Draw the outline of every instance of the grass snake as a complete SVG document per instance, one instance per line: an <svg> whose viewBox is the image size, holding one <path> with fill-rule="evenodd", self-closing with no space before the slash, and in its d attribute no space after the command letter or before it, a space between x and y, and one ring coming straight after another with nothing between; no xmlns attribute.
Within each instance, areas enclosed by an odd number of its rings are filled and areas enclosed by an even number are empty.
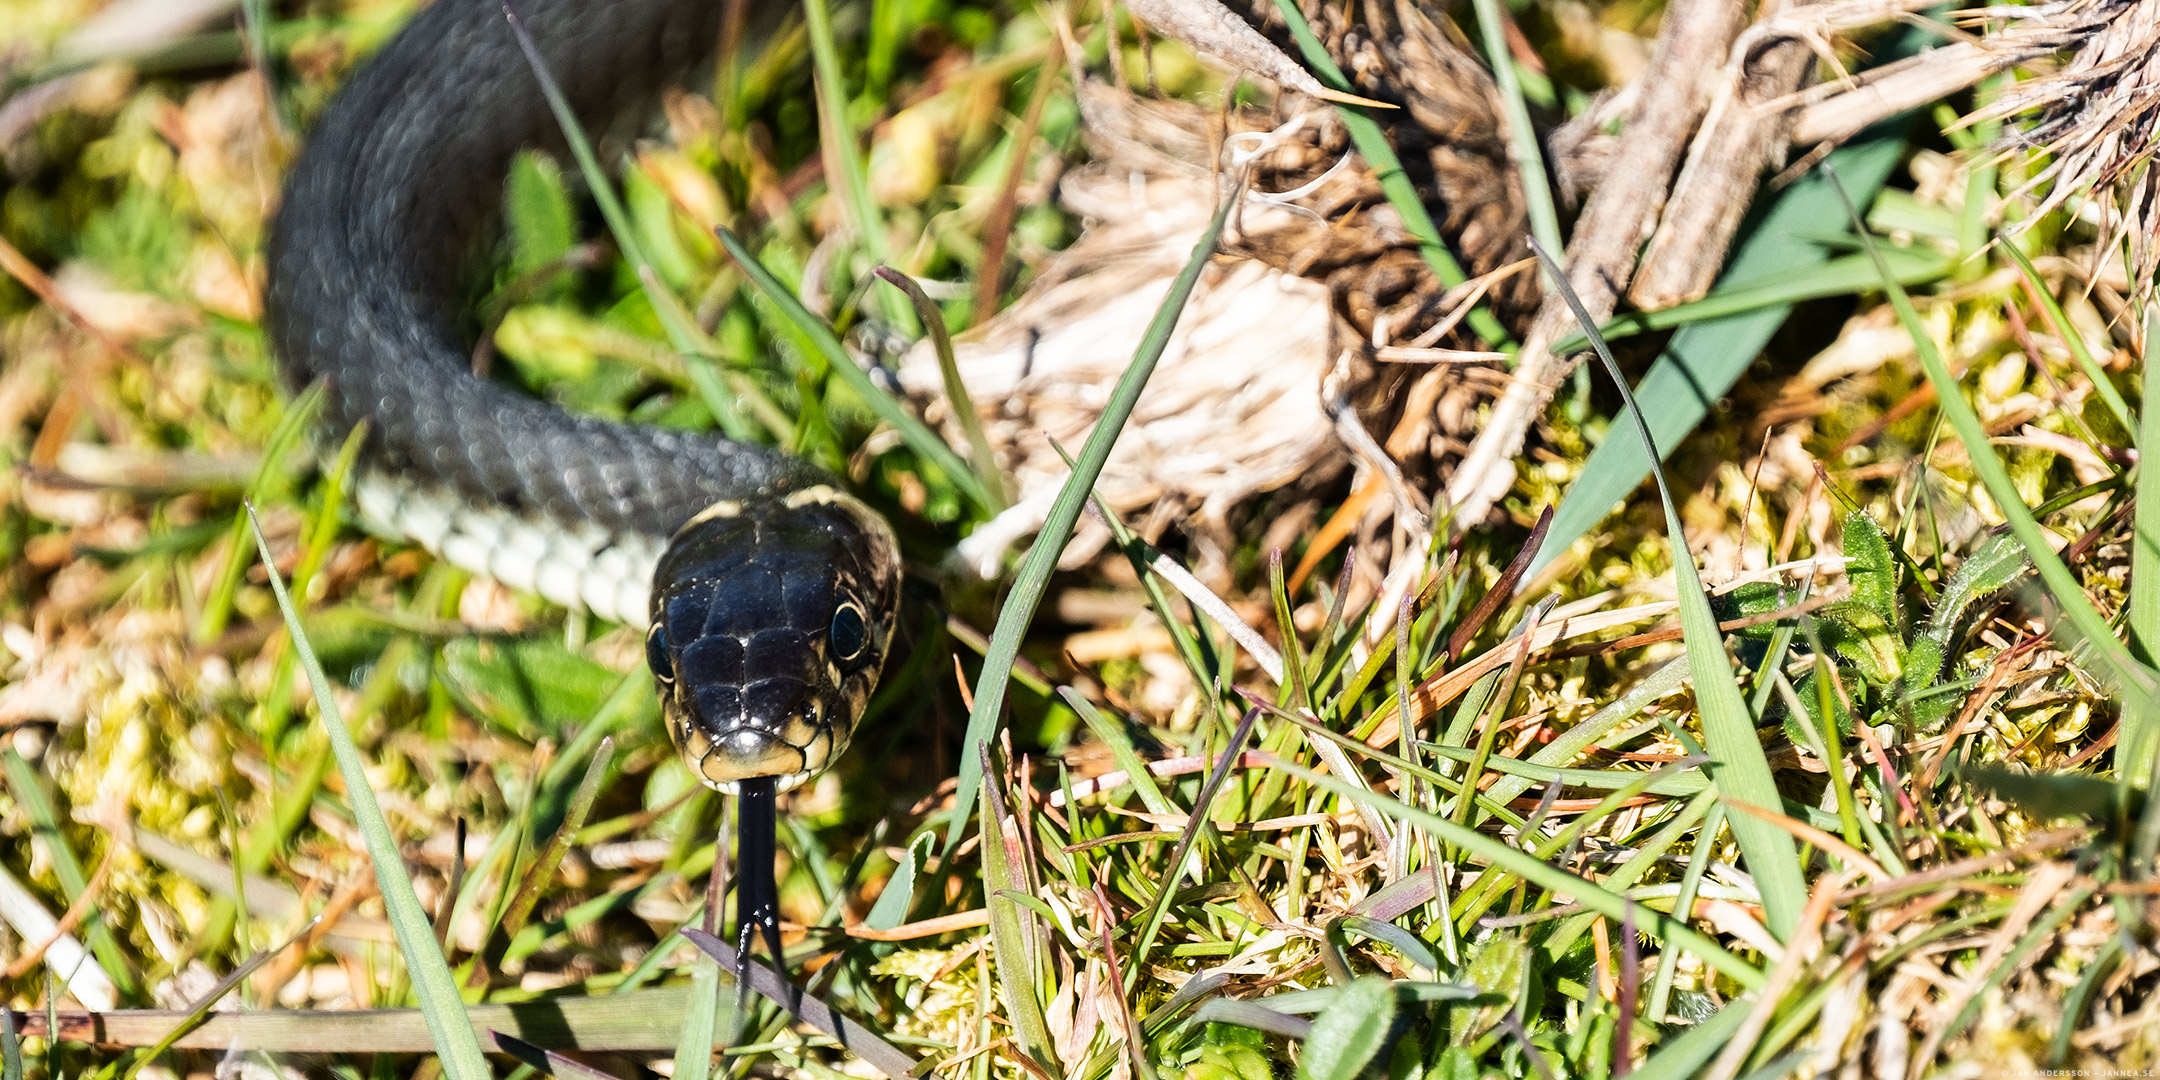
<svg viewBox="0 0 2160 1080"><path fill-rule="evenodd" d="M524 147L561 145L560 130L497 0L436 0L358 70L321 115L288 177L268 245L267 332L288 388L324 387L324 434L333 439L367 425L353 490L360 515L373 527L408 537L457 566L647 631L647 652L670 734L687 763L709 786L738 795L738 956L747 957L755 926L780 963L773 861L776 794L816 774L844 750L879 675L894 628L900 575L894 535L884 521L816 467L768 447L578 415L472 373L466 302L513 156ZM709 55L719 35L721 0L523 0L518 7L543 60L586 125L603 125L651 105L661 89Z"/></svg>

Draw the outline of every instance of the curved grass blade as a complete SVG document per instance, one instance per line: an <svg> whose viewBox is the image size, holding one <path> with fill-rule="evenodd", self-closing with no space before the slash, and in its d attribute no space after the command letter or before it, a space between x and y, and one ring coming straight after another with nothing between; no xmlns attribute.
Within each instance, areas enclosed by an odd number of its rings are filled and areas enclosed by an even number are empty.
<svg viewBox="0 0 2160 1080"><path fill-rule="evenodd" d="M983 510L994 513L996 501L979 476L944 440L870 378L848 353L834 332L803 305L797 296L766 268L733 232L723 228L715 233L729 257L777 312L782 329L787 331L798 348L824 358L829 369L881 420L892 425L912 451L941 470Z"/></svg>
<svg viewBox="0 0 2160 1080"><path fill-rule="evenodd" d="M1200 275L1214 251L1237 197L1223 202L1154 317L1131 364L1121 376L1082 448L1077 464L1056 497L1042 527L1026 555L997 620L977 683L961 756L956 799L944 850L951 852L964 832L983 779L980 758L1002 710L1018 649L1068 539L1116 441L1164 350Z"/></svg>
<svg viewBox="0 0 2160 1080"><path fill-rule="evenodd" d="M933 346L949 408L968 441L973 463L984 487L998 502L989 509L994 513L1003 509L1010 501L1005 479L998 466L996 454L987 436L979 415L958 369L951 336L945 324L943 313L912 277L890 266L878 266L875 275L903 293L912 304Z"/></svg>
<svg viewBox="0 0 2160 1080"><path fill-rule="evenodd" d="M1707 770L1722 792L1734 800L1777 813L1783 805L1746 702L1738 687L1719 626L1686 541L1686 534L1663 469L1653 467L1673 552L1679 614L1692 675L1705 746L1717 761ZM1808 892L1792 835L1766 819L1747 815L1730 819L1730 827L1762 895L1769 929L1782 940L1794 934ZM1566 300L1619 390L1639 436L1646 462L1661 459L1647 420L1611 353L1552 255L1533 241L1533 246L1560 295Z"/></svg>
<svg viewBox="0 0 2160 1080"><path fill-rule="evenodd" d="M364 839L382 899L447 1080L491 1080L492 1074L466 1012L452 973L435 938L432 925L417 896L365 770L366 765L335 703L330 683L305 634L251 503L247 507L251 531L294 647L308 677L346 789L350 811Z"/></svg>
<svg viewBox="0 0 2160 1080"><path fill-rule="evenodd" d="M1998 235L2001 247L2017 265L2027 284L2082 371L2086 374L2097 394L2126 431L2139 432L2139 424L2120 392L2097 361L2083 337L2073 325L2029 257L2010 237ZM2141 431L2138 437L2140 445L2152 445ZM2152 339L2147 337L2149 359Z"/></svg>
<svg viewBox="0 0 2160 1080"><path fill-rule="evenodd" d="M1193 1021L1198 1024L1223 1023L1290 1038L1303 1038L1311 1034L1312 1022L1301 1017L1291 1016L1252 1002L1217 997L1206 1002L1194 1013Z"/></svg>

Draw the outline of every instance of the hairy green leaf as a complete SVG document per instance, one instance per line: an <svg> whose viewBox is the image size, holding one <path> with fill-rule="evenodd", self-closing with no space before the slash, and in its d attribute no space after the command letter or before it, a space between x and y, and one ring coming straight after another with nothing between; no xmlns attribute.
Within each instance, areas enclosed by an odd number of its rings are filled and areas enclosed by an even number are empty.
<svg viewBox="0 0 2160 1080"><path fill-rule="evenodd" d="M1385 1046L1397 1007L1396 996L1388 978L1367 975L1345 986L1337 1000L1313 1019L1311 1031L1304 1042L1297 1072L1298 1080L1354 1080Z"/></svg>

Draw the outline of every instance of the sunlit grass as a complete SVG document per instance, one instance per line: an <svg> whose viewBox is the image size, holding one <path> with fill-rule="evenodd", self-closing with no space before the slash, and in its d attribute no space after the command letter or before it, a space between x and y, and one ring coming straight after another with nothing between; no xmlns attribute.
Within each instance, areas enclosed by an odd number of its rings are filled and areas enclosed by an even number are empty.
<svg viewBox="0 0 2160 1080"><path fill-rule="evenodd" d="M633 637L475 581L350 521L337 446L316 475L300 468L310 405L278 395L245 297L269 185L166 137L255 100L210 79L121 89L50 131L51 174L9 190L0 232L35 268L93 270L135 307L88 307L115 342L82 331L20 283L0 284L6 395L0 530L9 742L0 814L6 864L72 931L120 1006L185 1009L225 976L275 1057L307 1044L330 1009L401 1006L319 1048L403 1076L426 1045L455 1046L447 1072L485 1070L459 1012L544 1050L576 1043L693 1073L860 1068L835 1040L862 1039L953 1076L1411 1077L1751 1075L1888 1052L1876 1031L1910 1030L1907 1061L2093 1063L2152 982L2137 938L2160 816L2108 763L2148 753L2158 514L2101 430L2154 443L2126 350L2058 251L1987 241L1987 212L2021 181L2014 167L1965 175L1958 209L1914 195L1909 145L1856 145L1837 159L1864 205L1886 179L1895 197L1815 236L1744 236L1735 283L1698 304L1617 323L1615 337L1681 327L1667 352L1729 350L1732 413L1646 385L1643 420L1673 459L1670 496L1607 515L1647 464L1633 418L1603 427L1601 394L1564 399L1498 524L1442 539L1402 605L1385 610L1338 555L1295 584L1260 536L1270 521L1248 520L1222 596L1205 595L1177 531L1102 512L1113 550L1075 573L1054 568L1119 425L1104 424L1009 586L911 590L909 653L895 661L852 753L789 803L782 882L793 974L832 1022L799 1026L771 1005L727 1017L720 969L678 932L703 925L720 808L667 749ZM982 324L975 299L908 298L868 276L885 259L964 298L983 251L968 240L1035 154L1076 152L1074 110L1035 95L1052 27L958 5L933 26L878 23L860 71L841 21L788 30L744 57L731 99L671 114L682 162L579 154L604 226L583 220L559 175L510 216L508 246L546 248L544 289L498 288L480 308L571 330L568 376L509 357L540 392L601 412L770 440L829 464L892 516L918 569L1012 500L979 426L956 452L887 381L877 341L895 327ZM2042 587L1972 596L1934 680L1877 680L1839 649L1883 644L1912 665L1918 630L2003 524L2041 567ZM4 1035L9 1078L146 1067L157 1054L54 1045L43 1013L71 983L36 958L4 983L28 1052ZM1809 358L1781 340L1796 312L1844 317L1879 351L1794 401L1751 386ZM900 145L869 84L907 86L953 156L903 199L863 165ZM248 38L288 57L278 103L307 117L337 76L292 54L301 27L257 16ZM52 481L66 445L139 449L151 464L89 495ZM1065 661L1076 626L1162 636L1101 664ZM208 1068L231 1029L166 1024L167 1063ZM1887 638L1828 625L1864 589L1909 623ZM1049 207L1004 208L1030 254L1075 227ZM932 90L905 43L930 30L961 43ZM2092 254L2090 229L2058 214L2025 235ZM1765 584L1738 616L1704 597L1744 571ZM1856 560L1852 514L1877 525L1882 558ZM1530 523L1578 489L1547 547ZM1106 35L1075 12L1085 62L1100 62ZM600 265L569 256L585 234L621 253ZM1806 210L1832 193L1810 179L1779 196ZM1059 601L1116 596L1114 624ZM1865 336L1889 310L1910 351ZM1169 710L1139 692L1166 679L1183 690ZM538 243L559 203L569 234ZM1129 409L1150 356L1115 395Z"/></svg>

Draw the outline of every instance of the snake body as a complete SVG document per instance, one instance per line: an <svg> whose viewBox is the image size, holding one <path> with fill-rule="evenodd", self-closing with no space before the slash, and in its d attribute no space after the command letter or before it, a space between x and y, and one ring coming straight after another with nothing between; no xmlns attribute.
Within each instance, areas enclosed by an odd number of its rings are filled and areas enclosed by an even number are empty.
<svg viewBox="0 0 2160 1080"><path fill-rule="evenodd" d="M498 0L436 0L354 74L319 120L288 177L268 248L267 332L287 385L324 387L324 435L333 440L366 424L354 485L359 513L373 526L409 537L458 566L645 630L668 731L690 766L708 785L744 796L738 901L744 944L755 920L778 952L771 868L773 795L817 773L844 750L879 674L893 630L899 565L890 527L817 468L775 450L710 436L578 416L472 373L464 300L513 155L524 147L560 145L558 127ZM601 125L644 104L709 52L718 35L719 0L523 0L518 6L540 56L586 125Z"/></svg>

